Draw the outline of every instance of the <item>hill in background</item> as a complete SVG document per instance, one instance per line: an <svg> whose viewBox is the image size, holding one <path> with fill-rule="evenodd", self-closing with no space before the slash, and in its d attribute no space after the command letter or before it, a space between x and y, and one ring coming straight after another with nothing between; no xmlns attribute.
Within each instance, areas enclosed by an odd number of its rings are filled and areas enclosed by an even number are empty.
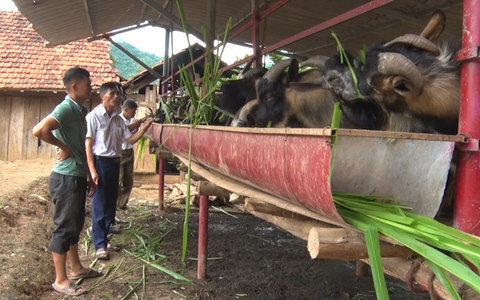
<svg viewBox="0 0 480 300"><path fill-rule="evenodd" d="M114 64L114 67L118 69L119 75L127 79L129 79L134 76L145 70L144 68L131 58L111 43L110 48L110 55ZM151 67L156 64L164 58L151 53L142 51L133 45L123 41L118 42L119 46L120 45L147 65Z"/></svg>

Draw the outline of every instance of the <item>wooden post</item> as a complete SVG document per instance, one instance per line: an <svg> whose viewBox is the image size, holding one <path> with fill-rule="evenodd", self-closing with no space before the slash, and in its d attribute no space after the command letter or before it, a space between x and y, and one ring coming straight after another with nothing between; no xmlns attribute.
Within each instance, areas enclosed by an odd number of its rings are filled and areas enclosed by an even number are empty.
<svg viewBox="0 0 480 300"><path fill-rule="evenodd" d="M159 158L158 159L158 175L159 173L158 180L158 209L161 211L165 210L164 209L164 190L165 170L165 159Z"/></svg>
<svg viewBox="0 0 480 300"><path fill-rule="evenodd" d="M198 249L197 279L203 280L206 279L207 257L208 233L208 219L209 199L208 195L200 195L199 222Z"/></svg>

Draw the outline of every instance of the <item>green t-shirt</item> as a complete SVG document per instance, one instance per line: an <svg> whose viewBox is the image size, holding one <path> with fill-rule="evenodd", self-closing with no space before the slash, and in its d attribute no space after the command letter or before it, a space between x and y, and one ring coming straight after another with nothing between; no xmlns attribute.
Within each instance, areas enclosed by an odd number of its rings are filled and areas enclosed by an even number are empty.
<svg viewBox="0 0 480 300"><path fill-rule="evenodd" d="M88 167L85 149L86 125L85 117L88 112L86 108L77 104L72 98L67 95L63 101L59 104L56 107L50 115L52 117L60 124L60 128L53 131L53 135L69 147L74 154L74 158L69 157L68 159L60 162L56 162L53 171L60 174L83 177L87 177L88 173ZM57 146L57 151L60 151Z"/></svg>

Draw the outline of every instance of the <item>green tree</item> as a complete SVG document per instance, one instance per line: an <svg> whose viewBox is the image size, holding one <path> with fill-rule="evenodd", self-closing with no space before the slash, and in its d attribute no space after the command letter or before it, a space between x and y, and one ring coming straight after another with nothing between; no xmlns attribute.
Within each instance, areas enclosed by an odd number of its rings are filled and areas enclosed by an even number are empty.
<svg viewBox="0 0 480 300"><path fill-rule="evenodd" d="M115 68L119 71L119 75L125 78L129 79L134 76L144 71L145 69L135 61L111 43L110 48L110 55L113 62ZM150 67L158 63L164 58L151 53L143 51L139 49L133 45L123 41L118 42L118 44L127 50L136 57L144 63Z"/></svg>

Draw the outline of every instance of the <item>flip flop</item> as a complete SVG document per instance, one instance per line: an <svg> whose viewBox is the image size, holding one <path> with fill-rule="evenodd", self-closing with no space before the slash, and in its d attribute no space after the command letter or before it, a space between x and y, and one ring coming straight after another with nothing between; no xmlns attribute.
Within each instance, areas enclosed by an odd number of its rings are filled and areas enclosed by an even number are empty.
<svg viewBox="0 0 480 300"><path fill-rule="evenodd" d="M86 291L83 287L77 285L73 282L70 282L68 285L62 288L58 287L54 282L52 285L52 287L56 292L61 293L70 296L78 296L87 293L87 289Z"/></svg>
<svg viewBox="0 0 480 300"><path fill-rule="evenodd" d="M103 273L99 271L93 269L89 269L89 270L87 273L81 274L74 276L70 276L70 279L73 280L84 279L89 278L93 278L98 277L103 275Z"/></svg>
<svg viewBox="0 0 480 300"><path fill-rule="evenodd" d="M105 249L103 248L99 248L96 252L96 258L99 260L109 260L109 256Z"/></svg>
<svg viewBox="0 0 480 300"><path fill-rule="evenodd" d="M116 252L120 251L121 249L119 246L113 245L109 243L107 245L107 250L111 251L115 251Z"/></svg>

